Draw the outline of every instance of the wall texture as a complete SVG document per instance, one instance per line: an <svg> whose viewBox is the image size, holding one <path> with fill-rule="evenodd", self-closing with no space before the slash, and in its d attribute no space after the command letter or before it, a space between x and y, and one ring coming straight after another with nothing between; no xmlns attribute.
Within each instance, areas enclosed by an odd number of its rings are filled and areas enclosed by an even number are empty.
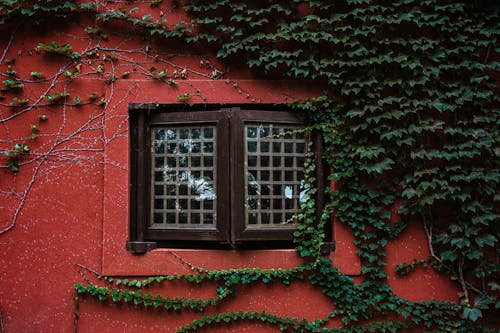
<svg viewBox="0 0 500 333"><path fill-rule="evenodd" d="M21 107L13 109L6 106L1 108L0 144L3 151L9 149L13 138L23 138L33 152L24 159L18 174L0 168L0 230L0 309L4 332L72 332L75 326L79 332L138 332L154 331L171 332L202 315L196 312L152 311L132 306L105 305L88 299L81 299L76 322L73 301L75 296L74 283L96 279L89 269L103 275L120 276L139 276L189 273L192 265L210 269L222 269L246 267L287 268L299 265L301 260L294 250L259 250L247 251L158 249L143 255L133 255L124 250L128 232L128 103L184 104L176 97L187 92L192 96L187 103L198 105L213 104L283 103L299 98L321 95L321 88L307 82L267 80L254 76L243 67L217 63L210 54L174 45L145 45L140 36L123 33L108 36L98 44L83 29L94 24L82 16L69 23L54 23L51 28L43 29L28 22L20 23L13 34L0 33L1 50L4 55L0 68L4 73L8 66L6 59L16 59L11 64L19 78L26 79L23 92L35 106L26 111ZM306 282L295 282L288 286L273 284L238 288L238 296L208 311L215 313L233 310L262 310L282 316L312 319L324 317L333 308L329 300ZM388 244L388 283L395 293L410 300L456 300L456 288L446 279L429 268L421 268L406 278L397 277L393 269L398 263L428 256L427 239L418 223L412 223L400 238ZM352 237L347 229L336 223L333 228L337 249L330 256L342 273L357 277L360 267ZM97 52L78 68L64 56L48 54L35 50L38 43L50 44L55 39L60 45L68 43L79 52ZM160 292L167 296L209 297L215 295L215 284L194 286L181 282L161 284ZM175 88L151 79L149 70L153 66L170 71L188 69L187 79L179 79ZM243 322L226 327L221 326L206 332L275 332L274 328ZM58 91L70 93L68 105L47 105L42 96ZM208 77L214 68L200 67L200 60L208 60L226 74L218 80ZM147 48L157 49L174 56L167 61L155 59ZM71 71L78 70L77 79L69 78L60 72L61 68ZM33 70L44 72L44 80L40 81L30 78ZM103 70L118 76L108 81L97 75ZM31 139L29 123L39 127L37 139ZM78 95L82 105L71 105ZM110 60L110 51L117 55L118 60ZM175 23L175 12L170 14ZM48 120L40 121L42 114Z"/></svg>

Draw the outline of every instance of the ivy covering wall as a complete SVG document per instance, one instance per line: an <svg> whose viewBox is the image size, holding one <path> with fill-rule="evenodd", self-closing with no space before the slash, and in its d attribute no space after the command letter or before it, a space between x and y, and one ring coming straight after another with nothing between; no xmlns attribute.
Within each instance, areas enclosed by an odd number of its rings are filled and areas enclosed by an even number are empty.
<svg viewBox="0 0 500 333"><path fill-rule="evenodd" d="M3 33L10 33L22 19L31 19L42 25L49 24L46 18L56 16L66 20L78 14L95 19L96 25L85 29L92 38L105 45L106 34L117 20L156 41L183 42L186 48L210 49L224 64L245 64L260 78L308 80L325 88L324 96L291 102L289 106L305 114L311 127L322 132L325 143L324 157L332 171L330 179L336 183L336 190L328 193L329 199L319 227L315 227L316 210L313 201L307 202L298 216L298 227L294 235L297 250L305 262L299 267L287 270L238 269L223 271L198 270L192 275L158 276L139 281L104 277L107 287L84 283L75 286L78 296L91 295L100 301L129 302L152 308L204 310L236 295L234 286L259 283L288 283L297 279L309 281L331 299L334 309L326 318L311 321L280 317L263 312L235 312L204 316L179 330L184 332L223 322L258 319L285 331L310 332L396 332L411 326L430 332L497 332L485 318L499 309L498 219L500 171L499 53L500 7L497 1L413 1L330 0L326 1L233 1L229 0L174 2L168 8L184 9L190 19L171 25L157 12L165 10L161 1L151 0L151 13L139 14L130 3L51 1L3 1L0 5L0 23ZM461 304L445 302L412 302L396 296L386 283L386 243L404 231L408 220L422 223L428 237L429 257L397 266L399 275L411 274L418 265L431 265L457 283L461 289ZM99 95L76 99L64 92L51 89L37 101L22 94L25 82L43 79L43 73L33 70L30 78L16 76L15 59L7 59L4 52L2 63L1 123L6 123L16 117L6 111L31 112L34 106L93 104L105 106L107 101ZM360 285L341 273L330 261L320 255L324 224L331 223L330 214L352 230L362 264ZM199 285L208 280L218 281L217 297L208 300L165 297L143 293L144 286L181 278ZM79 64L95 56L92 50L82 52L56 40L50 44L38 44L37 52L55 53L67 59L67 64L58 75L70 81L80 78ZM1 167L18 174L31 153L29 140L10 138ZM172 73L151 67L143 76L175 86L187 74L182 67ZM104 70L97 65L93 73L109 80L127 79L129 74ZM325 328L331 318L340 318L344 326L337 328ZM224 79L225 70L214 68L209 78ZM391 223L391 211L397 207L402 222ZM31 123L32 140L39 134L39 128ZM119 61L112 58L121 51L108 52L108 61ZM179 100L190 100L192 94L179 94ZM314 178L309 175L309 185L314 193ZM306 169L312 175L314 165L311 160ZM14 228L15 220L2 233Z"/></svg>

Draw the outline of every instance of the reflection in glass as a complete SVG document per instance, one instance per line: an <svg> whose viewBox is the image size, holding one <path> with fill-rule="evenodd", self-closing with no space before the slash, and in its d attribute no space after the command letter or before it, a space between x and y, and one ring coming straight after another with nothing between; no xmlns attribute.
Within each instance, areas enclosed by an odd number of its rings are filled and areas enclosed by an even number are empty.
<svg viewBox="0 0 500 333"><path fill-rule="evenodd" d="M216 145L216 132L214 126L199 126L195 127L181 126L165 128L154 128L151 135L152 143L152 157L154 162L151 167L152 179L151 205L152 205L151 227L159 227L163 224L168 224L170 228L188 227L193 224L206 228L213 228L216 214L216 191L215 186L216 182L214 178Z"/></svg>
<svg viewBox="0 0 500 333"><path fill-rule="evenodd" d="M213 151L213 142L204 142L203 147L204 154L205 153L212 153Z"/></svg>
<svg viewBox="0 0 500 333"><path fill-rule="evenodd" d="M253 127L247 127L247 137L250 138L256 138L257 136L257 128Z"/></svg>
<svg viewBox="0 0 500 333"><path fill-rule="evenodd" d="M245 207L246 225L254 227L281 227L292 220L288 219L300 210L300 204L306 195L303 189L303 165L306 143L304 137L296 131L298 127L288 126L284 127L279 124L271 124L262 123L258 124L245 124L245 156L244 171L246 176L245 183Z"/></svg>
<svg viewBox="0 0 500 333"><path fill-rule="evenodd" d="M201 135L201 129L199 128L193 128L191 131L191 138L194 139L200 139Z"/></svg>
<svg viewBox="0 0 500 333"><path fill-rule="evenodd" d="M170 143L168 144L167 145L167 154L176 154L177 152L177 144L175 143ZM159 151L158 154L160 153Z"/></svg>

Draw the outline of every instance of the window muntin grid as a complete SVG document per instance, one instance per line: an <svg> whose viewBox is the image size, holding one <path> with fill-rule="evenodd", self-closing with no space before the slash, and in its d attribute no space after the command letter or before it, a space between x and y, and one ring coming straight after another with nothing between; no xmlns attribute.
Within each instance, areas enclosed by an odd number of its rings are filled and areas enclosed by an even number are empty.
<svg viewBox="0 0 500 333"><path fill-rule="evenodd" d="M250 227L275 227L284 226L289 227L289 223L294 214L299 211L301 201L304 199L304 165L306 142L302 134L293 131L300 126L274 124L270 123L254 123L245 125L245 161L244 165L245 183L245 226Z"/></svg>
<svg viewBox="0 0 500 333"><path fill-rule="evenodd" d="M154 128L151 133L152 137L151 153L152 157L151 217L150 228L192 228L215 229L216 219L216 126L170 126L166 128Z"/></svg>

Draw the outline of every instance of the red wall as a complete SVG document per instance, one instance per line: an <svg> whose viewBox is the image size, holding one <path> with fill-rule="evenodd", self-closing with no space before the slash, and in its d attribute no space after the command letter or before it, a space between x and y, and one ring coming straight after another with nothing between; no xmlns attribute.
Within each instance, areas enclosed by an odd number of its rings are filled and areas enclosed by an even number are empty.
<svg viewBox="0 0 500 333"><path fill-rule="evenodd" d="M158 62L146 52L119 53L119 60L110 62L103 51L81 65L81 75L72 82L62 75L54 81L50 79L69 59L35 52L37 43L70 43L75 51L90 50L98 41L89 39L83 28L94 23L81 18L67 25L59 25L46 30L24 24L11 36L10 31L0 34L1 50L6 50L6 58L16 58L12 66L17 72L17 77L31 81L30 72L41 71L48 80L40 82L25 82L23 92L6 92L4 100L0 100L0 149L4 151L21 142L28 144L32 153L23 157L20 173L15 174L4 168L0 169L0 230L4 230L0 236L0 311L5 332L71 332L75 324L73 285L96 277L80 266L87 267L101 274L117 276L138 276L181 273L191 273L190 264L210 269L221 269L245 267L286 268L300 265L300 259L293 250L237 251L158 249L143 255L133 255L125 251L128 228L128 134L127 111L128 103L152 103L179 104L177 96L187 92L193 96L188 102L194 104L217 103L282 103L298 98L321 95L321 89L310 82L265 80L254 77L242 67L234 65L222 80L213 80L203 75L209 74L212 69L200 68L200 51L187 48L166 49L177 55L166 63ZM282 285L256 285L237 289L238 295L213 309L209 313L237 310L262 310L282 316L312 319L324 317L332 308L331 302L309 283L298 281L287 287ZM188 310L181 313L149 311L131 306L118 306L85 299L80 301L79 318L76 324L79 332L101 332L172 331L203 315ZM452 284L429 268L419 270L404 279L394 275L395 264L429 256L426 237L418 223L413 223L399 239L388 244L388 283L398 295L411 300L456 299L456 290ZM95 92L107 101L104 107L92 104L81 106L38 106L27 111L7 106L12 97L28 96L32 105L46 93L65 90L70 93L69 102L77 95L86 103L89 95ZM333 234L338 248L330 257L343 273L355 276L359 274L359 263L349 230L335 223ZM182 282L162 283L161 293L166 296L209 297L215 295L215 285L193 286ZM174 87L147 77L151 66L168 69L171 74L179 66L190 70L187 78ZM110 34L107 41L101 41L101 45L113 49L131 50L145 46L140 37L127 34ZM210 332L274 332L278 329L251 323L239 323L226 328L211 329ZM117 76L126 71L132 72L128 78L109 83L95 72L102 63L105 73L114 69ZM36 124L41 131L35 141L30 138L30 124ZM5 60L0 66L0 73L6 73L7 66ZM40 123L38 116L44 114L49 120ZM150 49L165 47L153 43ZM9 77L2 74L2 81Z"/></svg>

